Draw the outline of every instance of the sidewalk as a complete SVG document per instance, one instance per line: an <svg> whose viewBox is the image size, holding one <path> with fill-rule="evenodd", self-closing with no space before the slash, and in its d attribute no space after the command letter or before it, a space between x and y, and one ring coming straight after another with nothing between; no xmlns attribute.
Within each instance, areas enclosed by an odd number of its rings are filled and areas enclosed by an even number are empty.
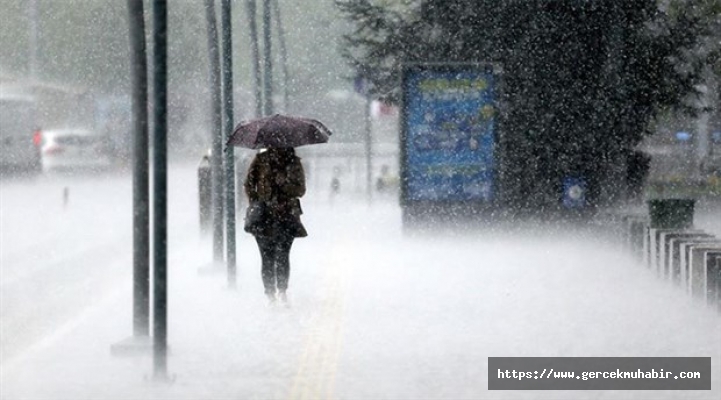
<svg viewBox="0 0 721 400"><path fill-rule="evenodd" d="M383 203L370 210L363 204L339 203L331 207L319 201L304 206L309 237L295 242L291 255L291 308L267 308L261 288L258 251L250 237L240 232L238 247L239 273L237 290L228 289L225 274L198 274L198 269L210 260L210 242L198 240L197 232L175 233L169 242L169 372L175 379L171 384L152 381L152 361L150 356L119 357L110 355L110 345L128 337L131 331L130 282L120 282L117 290L21 357L3 367L0 394L3 399L454 399L660 398L715 399L721 397L721 319L718 314L699 305L613 249L586 239L557 233L527 236L488 233L444 238L425 237L403 238L397 206ZM487 391L488 356L712 356L712 391L678 392L562 392Z"/></svg>

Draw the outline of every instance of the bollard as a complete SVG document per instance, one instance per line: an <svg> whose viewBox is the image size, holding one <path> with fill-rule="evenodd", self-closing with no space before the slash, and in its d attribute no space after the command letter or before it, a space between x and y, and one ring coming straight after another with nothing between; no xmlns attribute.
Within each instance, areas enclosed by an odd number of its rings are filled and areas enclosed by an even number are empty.
<svg viewBox="0 0 721 400"><path fill-rule="evenodd" d="M211 187L212 183L211 178L211 172L210 159L209 155L204 155L198 167L198 183L199 205L199 218L201 233L205 234L209 233L212 224L211 203Z"/></svg>

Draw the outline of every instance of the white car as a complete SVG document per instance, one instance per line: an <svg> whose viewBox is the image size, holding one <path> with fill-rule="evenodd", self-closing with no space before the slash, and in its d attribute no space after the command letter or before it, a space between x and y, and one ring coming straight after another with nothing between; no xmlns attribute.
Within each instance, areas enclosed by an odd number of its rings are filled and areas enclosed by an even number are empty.
<svg viewBox="0 0 721 400"><path fill-rule="evenodd" d="M106 140L101 136L89 130L81 129L60 129L56 130L42 130L41 149L42 171L63 170L85 170L92 171L108 169L111 165L111 161Z"/></svg>

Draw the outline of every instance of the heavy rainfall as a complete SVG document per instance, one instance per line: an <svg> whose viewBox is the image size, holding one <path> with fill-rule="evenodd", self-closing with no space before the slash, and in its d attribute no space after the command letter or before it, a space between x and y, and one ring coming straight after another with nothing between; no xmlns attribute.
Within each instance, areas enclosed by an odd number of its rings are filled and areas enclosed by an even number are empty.
<svg viewBox="0 0 721 400"><path fill-rule="evenodd" d="M0 0L0 398L5 399L698 399L721 399L721 3L717 0L238 0ZM694 379L579 379L602 362L617 363L605 371L640 371L639 365L697 374ZM578 379L540 379L529 363L573 366ZM502 359L536 375L531 379L502 379ZM301 138L293 158L285 148L289 137L311 127L315 136ZM259 117L294 116L283 123L261 133ZM267 179L262 171L300 157L300 162ZM262 208L266 226L250 226Z"/></svg>

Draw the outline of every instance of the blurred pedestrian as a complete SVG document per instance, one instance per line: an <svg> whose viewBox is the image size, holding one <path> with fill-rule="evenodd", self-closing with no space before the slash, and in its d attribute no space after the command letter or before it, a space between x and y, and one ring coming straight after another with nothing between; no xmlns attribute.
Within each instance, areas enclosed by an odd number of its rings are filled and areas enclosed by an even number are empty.
<svg viewBox="0 0 721 400"><path fill-rule="evenodd" d="M68 187L64 187L63 192L63 209L66 209L69 203L69 189Z"/></svg>
<svg viewBox="0 0 721 400"><path fill-rule="evenodd" d="M341 168L338 166L334 166L333 171L332 178L330 184L330 203L333 204L335 197L339 195L341 187L340 176L341 172Z"/></svg>
<svg viewBox="0 0 721 400"><path fill-rule="evenodd" d="M245 230L254 235L258 245L262 261L261 273L266 295L272 305L279 299L287 305L287 291L290 273L289 253L295 237L306 237L307 233L300 220L302 212L299 198L305 194L306 189L304 169L293 148L271 148L257 154L250 165L244 186L249 203L246 219Z"/></svg>
<svg viewBox="0 0 721 400"><path fill-rule="evenodd" d="M386 195L390 195L397 192L399 184L399 180L396 174L391 174L389 166L384 164L381 168L380 174L376 181L376 189L379 194Z"/></svg>
<svg viewBox="0 0 721 400"><path fill-rule="evenodd" d="M376 185L376 189L379 193L383 193L389 190L391 182L390 181L389 167L386 165L381 166L381 172L379 177L377 178Z"/></svg>

